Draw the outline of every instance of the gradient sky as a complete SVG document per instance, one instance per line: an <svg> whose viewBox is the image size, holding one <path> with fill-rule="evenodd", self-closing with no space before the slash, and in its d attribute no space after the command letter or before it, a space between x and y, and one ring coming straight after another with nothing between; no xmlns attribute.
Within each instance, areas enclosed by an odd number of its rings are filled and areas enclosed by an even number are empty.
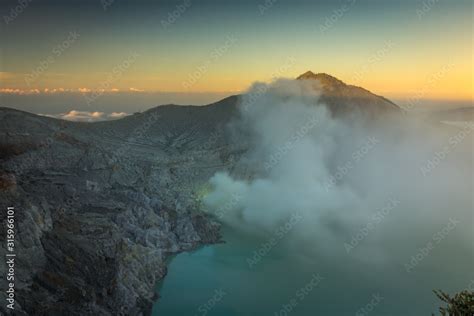
<svg viewBox="0 0 474 316"><path fill-rule="evenodd" d="M5 93L21 93L36 89L60 89L107 90L181 92L236 92L244 90L253 82L270 80L273 76L294 77L308 70L329 73L348 83L362 86L376 93L392 98L408 98L415 95L431 99L472 100L473 48L473 8L471 0L398 1L364 0L324 1L279 0L243 1L199 1L195 0L159 1L90 0L86 1L25 1L25 8L21 6L22 1L3 1L0 5L0 89ZM177 14L174 22L166 26L169 14L177 10L177 5L185 5L184 12ZM10 11L19 5L20 9L16 17ZM62 43L70 47L57 50Z"/></svg>

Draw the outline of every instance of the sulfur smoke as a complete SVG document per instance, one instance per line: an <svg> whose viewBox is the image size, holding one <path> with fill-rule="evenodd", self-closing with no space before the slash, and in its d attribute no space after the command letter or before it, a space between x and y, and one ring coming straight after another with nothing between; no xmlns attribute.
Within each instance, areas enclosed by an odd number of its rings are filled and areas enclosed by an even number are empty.
<svg viewBox="0 0 474 316"><path fill-rule="evenodd" d="M368 264L386 262L396 263L408 272L422 264L441 265L455 262L461 271L473 263L473 217L472 124L459 128L441 124L431 125L404 114L382 116L374 120L360 115L349 114L335 117L321 99L322 90L309 81L280 79L268 84L255 83L240 100L239 110L240 116L228 126L238 142L245 140L250 149L240 160L235 171L217 173L210 180L213 190L204 200L207 209L232 228L250 234L269 236L280 234L279 242L286 245L292 254L311 258L317 256L349 258Z"/></svg>

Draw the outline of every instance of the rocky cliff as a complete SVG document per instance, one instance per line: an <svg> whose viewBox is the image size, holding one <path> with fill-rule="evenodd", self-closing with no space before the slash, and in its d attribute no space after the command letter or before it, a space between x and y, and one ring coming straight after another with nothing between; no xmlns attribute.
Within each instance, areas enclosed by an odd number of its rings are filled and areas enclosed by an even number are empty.
<svg viewBox="0 0 474 316"><path fill-rule="evenodd" d="M219 225L198 210L199 200L198 193L204 183L216 170L227 167L226 157L230 154L224 145L222 129L235 108L236 96L207 107L162 106L121 120L91 124L62 121L5 108L0 109L0 139L1 153L0 186L1 206L5 211L8 206L15 206L16 242L16 315L136 315L149 313L154 297L154 286L166 273L165 259L171 254L192 249L202 244L219 241ZM2 225L0 234L2 253L6 252L6 226ZM6 218L6 210L2 215L2 224ZM0 298L5 302L5 291Z"/></svg>

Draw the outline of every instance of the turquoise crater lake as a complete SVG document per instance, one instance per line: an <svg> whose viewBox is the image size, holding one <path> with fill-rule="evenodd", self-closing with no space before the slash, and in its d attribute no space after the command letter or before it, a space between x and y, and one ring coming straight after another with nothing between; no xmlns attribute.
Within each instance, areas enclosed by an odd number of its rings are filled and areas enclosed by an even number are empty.
<svg viewBox="0 0 474 316"><path fill-rule="evenodd" d="M354 315L407 316L432 315L441 304L431 290L441 288L449 291L461 290L468 282L467 275L473 276L468 266L458 265L451 275L439 276L436 267L436 256L427 257L425 264L419 266L415 271L408 273L399 264L391 263L367 267L354 261L349 257L345 260L289 255L288 246L282 242L276 244L257 262L252 265L248 263L266 239L239 233L229 228L223 228L225 243L203 247L193 252L179 254L171 260L167 277L158 286L160 298L153 308L153 315L174 316L195 315L209 316L266 315L277 316L296 315Z"/></svg>

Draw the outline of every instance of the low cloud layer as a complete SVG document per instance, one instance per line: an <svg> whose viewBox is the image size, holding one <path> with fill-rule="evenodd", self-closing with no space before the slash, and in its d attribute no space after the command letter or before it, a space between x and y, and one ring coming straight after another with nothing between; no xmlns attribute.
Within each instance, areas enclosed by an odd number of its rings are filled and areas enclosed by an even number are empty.
<svg viewBox="0 0 474 316"><path fill-rule="evenodd" d="M34 113L39 113L53 115L70 111L72 104L75 111L99 111L107 113L117 112L134 113L140 111L144 111L157 106L169 104L188 105L204 105L216 102L232 94L231 92L184 93L178 92L149 92L145 91L141 92L130 89L130 91L112 92L93 91L89 92L71 91L57 92L21 93L23 91L7 93L0 88L0 106L9 107ZM53 88L51 91L58 90Z"/></svg>
<svg viewBox="0 0 474 316"><path fill-rule="evenodd" d="M421 263L434 267L439 265L446 272L454 267L462 274L473 261L456 256L463 254L470 259L474 254L472 244L473 187L472 150L472 125L461 128L440 125L433 127L404 115L382 118L378 121L369 121L361 117L333 118L325 104L320 101L321 91L306 81L281 79L269 84L255 84L241 100L240 117L228 127L233 134L248 138L251 148L242 158L234 173L218 173L209 180L214 190L204 199L207 209L233 228L251 234L270 237L297 216L302 219L279 240L288 246L289 253L298 256L321 257L325 260L343 259L350 264L394 264L411 273ZM435 249L420 259L418 253L430 242Z"/></svg>
<svg viewBox="0 0 474 316"><path fill-rule="evenodd" d="M122 118L128 115L127 113L123 112L114 112L107 114L103 112L95 111L83 111L71 110L70 112L53 115L49 114L44 116L73 121L86 122L91 122L109 120L117 119Z"/></svg>

